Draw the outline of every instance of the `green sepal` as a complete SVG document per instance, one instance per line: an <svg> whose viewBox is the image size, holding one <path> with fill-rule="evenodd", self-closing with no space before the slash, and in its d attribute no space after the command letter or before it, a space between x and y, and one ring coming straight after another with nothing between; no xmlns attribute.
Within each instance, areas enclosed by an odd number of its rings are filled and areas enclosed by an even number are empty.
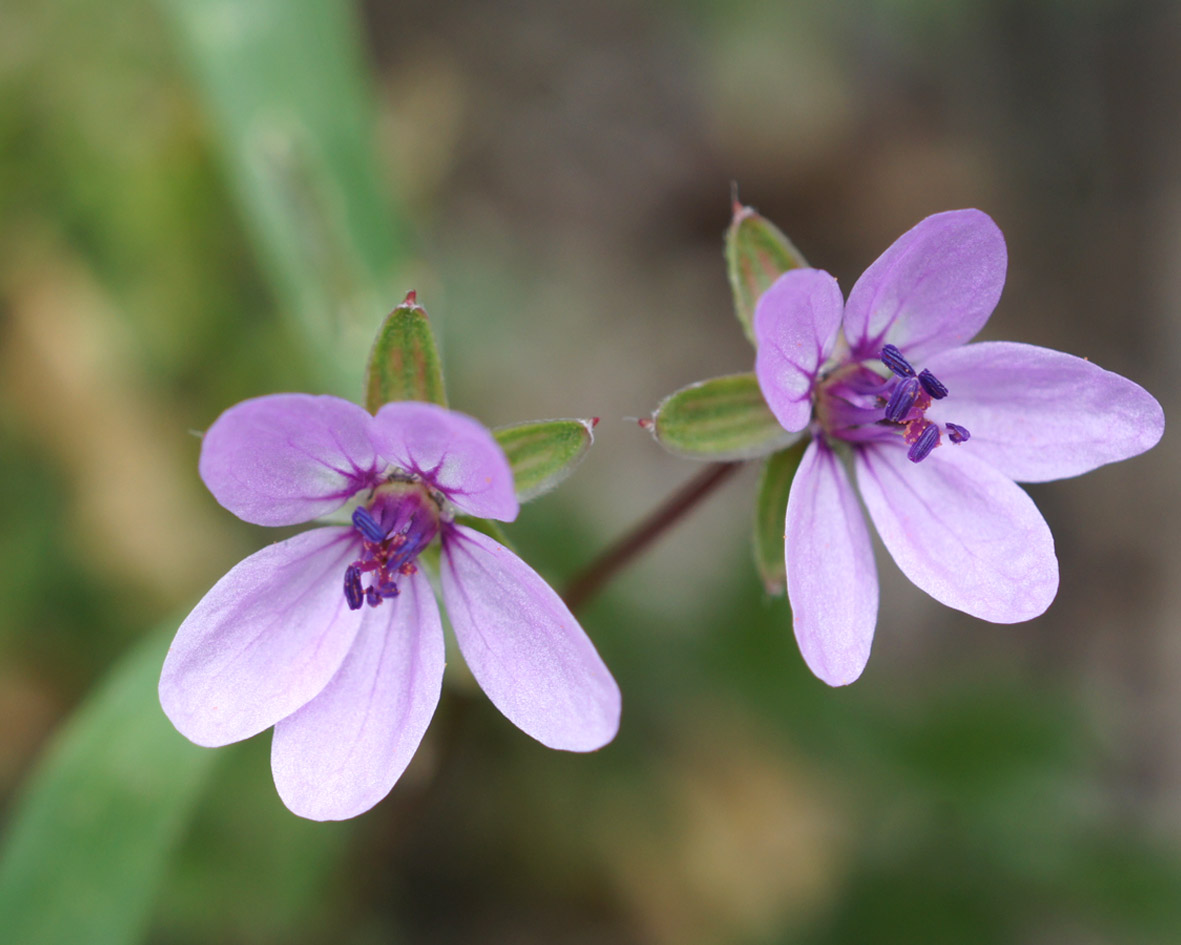
<svg viewBox="0 0 1181 945"><path fill-rule="evenodd" d="M512 551L513 545L505 534L499 522L494 520L465 515L457 515L454 520L455 524L466 526L490 537Z"/></svg>
<svg viewBox="0 0 1181 945"><path fill-rule="evenodd" d="M808 267L804 257L785 235L772 223L750 208L735 202L732 220L725 237L725 252L728 275L734 298L735 312L749 340L754 344L753 322L755 307L760 296L782 273L790 269Z"/></svg>
<svg viewBox="0 0 1181 945"><path fill-rule="evenodd" d="M417 303L415 292L410 292L404 301L387 316L373 344L367 364L364 382L364 402L367 409L374 414L384 404L395 401L424 401L446 406L447 402L440 361L427 314Z"/></svg>
<svg viewBox="0 0 1181 945"><path fill-rule="evenodd" d="M588 419L561 419L522 423L494 430L493 435L506 454L513 472L516 495L520 502L524 502L551 490L567 477L584 457L594 441L593 430L598 418Z"/></svg>
<svg viewBox="0 0 1181 945"><path fill-rule="evenodd" d="M672 394L660 404L650 420L641 422L664 448L675 454L689 458L714 461L739 461L766 456L789 445L801 435L784 430L766 404L753 372L719 377L695 383Z"/></svg>
<svg viewBox="0 0 1181 945"><path fill-rule="evenodd" d="M754 550L756 565L768 595L781 596L786 591L785 541L785 518L790 488L807 443L803 440L769 457L761 468L756 493L754 536Z"/></svg>

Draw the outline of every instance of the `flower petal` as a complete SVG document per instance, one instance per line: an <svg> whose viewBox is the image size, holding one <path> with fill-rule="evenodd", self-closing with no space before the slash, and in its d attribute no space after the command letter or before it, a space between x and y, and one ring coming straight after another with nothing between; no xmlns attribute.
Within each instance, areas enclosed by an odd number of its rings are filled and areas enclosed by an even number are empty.
<svg viewBox="0 0 1181 945"><path fill-rule="evenodd" d="M811 391L817 372L831 352L839 330L844 306L843 298L836 280L826 272L813 269L794 269L782 274L760 298L755 310L754 327L757 346L756 372L763 395L779 422L790 432L798 432L808 424L812 412Z"/></svg>
<svg viewBox="0 0 1181 945"><path fill-rule="evenodd" d="M797 641L807 666L822 680L832 686L846 685L860 677L870 653L878 609L879 589L871 543L864 516L842 464L828 447L816 439L807 448L792 483L786 514L785 554L788 590Z"/></svg>
<svg viewBox="0 0 1181 945"><path fill-rule="evenodd" d="M300 816L314 820L341 820L360 815L384 798L409 764L426 731L439 701L444 667L443 632L433 590L421 571L401 582L401 595L377 607L365 607L360 630L340 669L319 695L299 710L276 724L272 745L272 767L276 788L287 807Z"/></svg>
<svg viewBox="0 0 1181 945"><path fill-rule="evenodd" d="M856 456L858 483L864 502L883 542L903 573L918 587L946 605L993 623L1014 623L1034 618L1045 611L1057 593L1058 571L1052 535L1032 500L1013 482L964 447L944 444L919 463L909 462L900 438L898 444L880 443L858 449Z"/></svg>
<svg viewBox="0 0 1181 945"><path fill-rule="evenodd" d="M375 442L381 455L388 461L420 475L440 491L463 512L479 517L511 522L519 512L511 469L503 452L488 430L471 417L432 404L404 401L385 404L377 413Z"/></svg>
<svg viewBox="0 0 1181 945"><path fill-rule="evenodd" d="M368 433L372 418L363 408L337 397L299 394L278 394L244 401L225 411L204 434L199 467L202 479L220 504L248 523L275 526L306 522L335 510L371 479L377 459Z"/></svg>
<svg viewBox="0 0 1181 945"><path fill-rule="evenodd" d="M1138 384L1081 358L1037 346L998 342L968 345L942 353L929 361L930 370L949 388L949 397L934 404L927 414L935 421L958 423L969 430L972 439L965 447L1015 481L1040 482L1075 476L1102 465L1135 456L1157 444L1164 430L1164 415L1160 404Z"/></svg>
<svg viewBox="0 0 1181 945"><path fill-rule="evenodd" d="M204 597L179 627L163 666L159 689L163 710L180 732L198 745L219 746L244 739L265 730L315 697L335 674L351 645L362 615L347 608L342 589L343 574L356 549L355 532L340 527L311 530L265 548L237 564Z"/></svg>
<svg viewBox="0 0 1181 945"><path fill-rule="evenodd" d="M876 358L885 343L894 343L913 363L923 362L930 355L970 340L988 320L1001 294L1008 262L1003 236L991 218L977 209L944 212L928 217L900 237L862 275L850 293L845 314L844 329L855 359Z"/></svg>
<svg viewBox="0 0 1181 945"><path fill-rule="evenodd" d="M609 743L618 730L621 705L620 690L587 636L556 593L520 558L487 536L464 526L453 526L445 533L441 569L443 596L460 649L475 678L496 707L519 728L549 747L573 751L591 751Z"/></svg>

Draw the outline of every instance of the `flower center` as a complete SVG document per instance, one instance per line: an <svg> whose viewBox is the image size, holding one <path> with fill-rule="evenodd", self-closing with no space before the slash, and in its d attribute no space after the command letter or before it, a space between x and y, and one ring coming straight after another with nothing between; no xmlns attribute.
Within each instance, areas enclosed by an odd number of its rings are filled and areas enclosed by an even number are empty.
<svg viewBox="0 0 1181 945"><path fill-rule="evenodd" d="M816 389L816 417L827 436L850 441L878 440L901 433L908 448L907 457L916 464L926 458L942 442L939 426L925 416L932 402L948 397L948 388L928 369L917 372L897 347L887 344L881 351L880 360L892 373L887 379L859 362L843 364L822 378ZM970 438L969 430L957 424L945 423L948 439L957 446Z"/></svg>
<svg viewBox="0 0 1181 945"><path fill-rule="evenodd" d="M374 607L398 595L397 576L414 574L417 569L414 561L439 532L441 505L424 485L418 481L395 477L378 486L369 501L353 510L352 521L361 538L361 554L346 570L344 578L344 594L350 610L359 610L365 602ZM362 575L370 575L368 586L363 586Z"/></svg>

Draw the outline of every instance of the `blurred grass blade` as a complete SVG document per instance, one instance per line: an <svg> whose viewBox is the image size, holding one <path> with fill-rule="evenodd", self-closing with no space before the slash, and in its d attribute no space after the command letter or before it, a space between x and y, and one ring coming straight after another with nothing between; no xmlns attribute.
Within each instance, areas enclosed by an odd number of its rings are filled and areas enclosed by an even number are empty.
<svg viewBox="0 0 1181 945"><path fill-rule="evenodd" d="M690 458L714 461L740 461L768 455L787 446L800 436L784 430L766 405L754 374L749 373L715 378L693 384L672 394L659 405L651 420L643 423L663 447L676 454Z"/></svg>
<svg viewBox="0 0 1181 945"><path fill-rule="evenodd" d="M498 429L492 432L508 458L514 476L517 498L523 502L549 491L566 478L583 458L594 441L593 430L596 420L567 419L529 422Z"/></svg>
<svg viewBox="0 0 1181 945"><path fill-rule="evenodd" d="M188 54L200 93L213 125L221 157L251 235L284 309L296 315L315 354L330 349L348 332L350 345L366 345L374 314L387 309L405 244L380 180L374 150L375 109L359 44L354 4L328 0L159 0Z"/></svg>
<svg viewBox="0 0 1181 945"><path fill-rule="evenodd" d="M32 776L14 810L0 858L0 940L23 945L126 945L139 941L145 934L155 893L213 763L214 752L194 746L176 732L159 707L156 682L173 628L165 635L154 635L133 649L64 726Z"/></svg>
<svg viewBox="0 0 1181 945"><path fill-rule="evenodd" d="M406 300L388 315L373 344L367 365L364 383L365 404L370 413L376 413L381 406L392 401L411 400L430 402L444 406L447 402L440 361L427 313L416 301L415 292L407 294Z"/></svg>
<svg viewBox="0 0 1181 945"><path fill-rule="evenodd" d="M801 253L779 229L752 209L735 202L733 217L725 237L725 252L728 275L732 290L736 314L748 338L754 343L753 324L754 310L759 297L782 273L790 269L806 267L807 263Z"/></svg>
<svg viewBox="0 0 1181 945"><path fill-rule="evenodd" d="M786 591L785 541L785 516L791 485L808 441L802 441L769 457L761 469L756 492L754 547L756 565L767 593L778 597Z"/></svg>

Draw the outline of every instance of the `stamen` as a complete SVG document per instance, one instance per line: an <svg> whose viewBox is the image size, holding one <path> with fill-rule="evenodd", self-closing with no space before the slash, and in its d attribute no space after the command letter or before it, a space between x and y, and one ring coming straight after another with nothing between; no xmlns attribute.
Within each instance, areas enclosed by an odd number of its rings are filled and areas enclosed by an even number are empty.
<svg viewBox="0 0 1181 945"><path fill-rule="evenodd" d="M918 376L919 382L930 397L937 400L942 399L948 395L948 388L933 375L928 369L924 369Z"/></svg>
<svg viewBox="0 0 1181 945"><path fill-rule="evenodd" d="M919 381L911 376L899 382L891 396L885 410L885 418L893 422L902 422L917 400L920 388Z"/></svg>
<svg viewBox="0 0 1181 945"><path fill-rule="evenodd" d="M939 431L937 426L933 424L928 424L908 451L907 456L910 461L917 463L926 458L939 443Z"/></svg>
<svg viewBox="0 0 1181 945"><path fill-rule="evenodd" d="M915 377L914 369L895 345L887 344L881 351L880 358L885 365L895 374L902 377Z"/></svg>
<svg viewBox="0 0 1181 945"><path fill-rule="evenodd" d="M345 569L344 592L349 608L356 611L367 604L373 608L400 595L399 575L410 576L418 571L414 560L438 535L440 523L440 506L431 499L422 486L391 479L376 489L371 504L357 507L352 514L352 521L359 534L352 542L359 547L359 556ZM369 586L365 587L367 573Z"/></svg>
<svg viewBox="0 0 1181 945"><path fill-rule="evenodd" d="M370 541L379 542L385 538L385 532L365 507L359 506L353 512L352 519L354 526L366 536Z"/></svg>
<svg viewBox="0 0 1181 945"><path fill-rule="evenodd" d="M404 564L412 561L433 539L437 531L437 525L433 519L423 515L414 515L401 532L396 533L389 541L389 546L394 553L389 556L388 566L391 571L400 569Z"/></svg>
<svg viewBox="0 0 1181 945"><path fill-rule="evenodd" d="M969 440L971 435L969 431L963 426L949 422L945 424L951 442L958 445Z"/></svg>
<svg viewBox="0 0 1181 945"><path fill-rule="evenodd" d="M357 610L362 607L364 596L361 585L360 570L355 566L349 566L346 570L344 581L344 593L350 610Z"/></svg>

